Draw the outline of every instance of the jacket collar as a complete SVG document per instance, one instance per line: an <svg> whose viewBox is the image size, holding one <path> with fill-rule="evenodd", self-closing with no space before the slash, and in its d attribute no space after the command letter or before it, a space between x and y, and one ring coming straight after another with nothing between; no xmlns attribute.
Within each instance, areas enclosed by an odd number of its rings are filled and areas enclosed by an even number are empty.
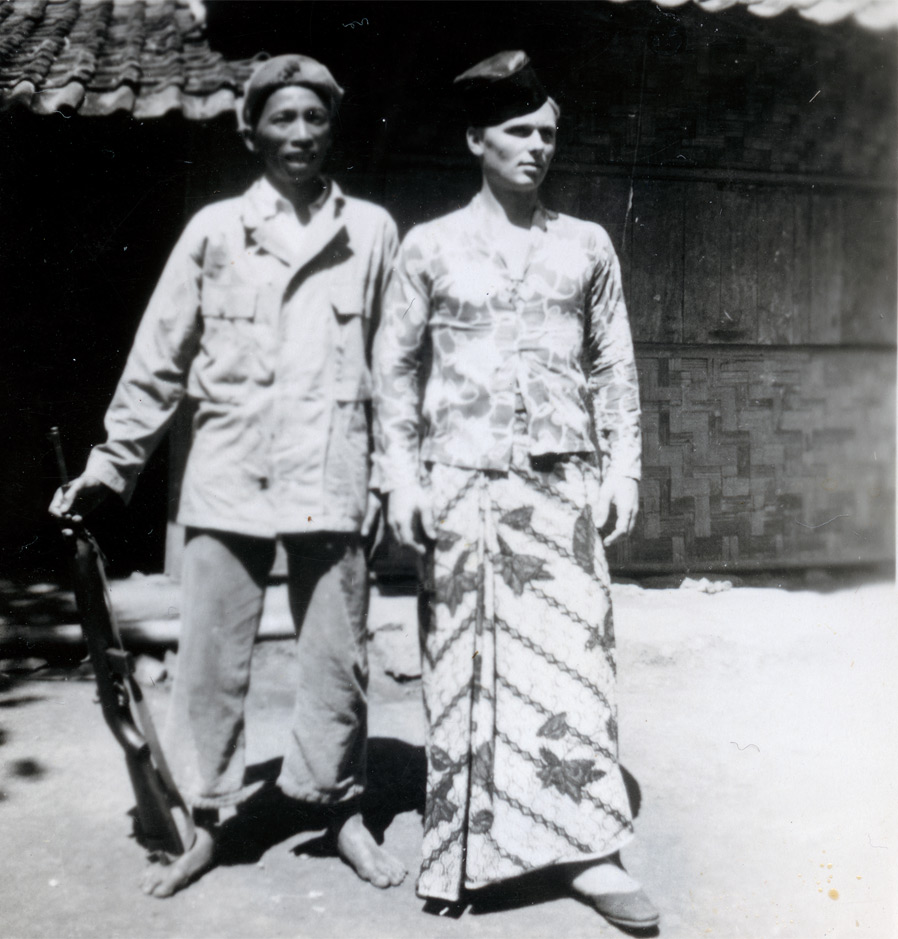
<svg viewBox="0 0 898 939"><path fill-rule="evenodd" d="M293 214L293 208L263 176L244 193L241 215L247 238L247 246L263 250L293 268L302 267L323 250L345 228L344 213L346 198L337 183L327 178L325 192L315 205L315 211L307 224L301 225Z"/></svg>

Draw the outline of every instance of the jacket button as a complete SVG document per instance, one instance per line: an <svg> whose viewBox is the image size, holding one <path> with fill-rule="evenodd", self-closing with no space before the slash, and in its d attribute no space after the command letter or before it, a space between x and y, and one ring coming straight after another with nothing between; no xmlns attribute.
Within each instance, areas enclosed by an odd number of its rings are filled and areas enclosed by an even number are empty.
<svg viewBox="0 0 898 939"><path fill-rule="evenodd" d="M267 490L269 485L269 480L265 477L259 478L259 485L261 490Z"/></svg>

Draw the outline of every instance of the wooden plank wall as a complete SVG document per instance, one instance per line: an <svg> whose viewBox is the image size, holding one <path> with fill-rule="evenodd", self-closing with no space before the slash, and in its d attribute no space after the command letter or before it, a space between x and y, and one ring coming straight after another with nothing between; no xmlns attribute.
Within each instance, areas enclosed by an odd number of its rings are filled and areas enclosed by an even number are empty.
<svg viewBox="0 0 898 939"><path fill-rule="evenodd" d="M893 191L841 186L718 182L701 176L634 180L619 176L585 178L573 171L552 184L563 209L604 224L619 250L640 370L645 468L640 519L633 537L612 551L611 562L619 570L710 570L868 562L894 556L894 427L896 312L896 204Z"/></svg>
<svg viewBox="0 0 898 939"><path fill-rule="evenodd" d="M893 346L896 341L896 201L894 191L832 186L819 194L805 185L723 184L705 180L637 179L631 184L626 177L600 177L585 182L574 172L554 185L548 201L565 211L601 222L607 229L621 257L632 327L637 342L740 343L767 345L827 345L852 344Z"/></svg>

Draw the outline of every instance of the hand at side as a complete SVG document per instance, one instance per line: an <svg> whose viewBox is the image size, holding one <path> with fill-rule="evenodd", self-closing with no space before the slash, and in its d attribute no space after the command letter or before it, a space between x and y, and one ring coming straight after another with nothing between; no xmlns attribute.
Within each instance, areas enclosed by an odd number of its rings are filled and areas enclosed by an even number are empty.
<svg viewBox="0 0 898 939"><path fill-rule="evenodd" d="M429 543L436 539L432 511L429 498L419 485L412 484L389 492L386 501L386 514L388 526L393 536L400 544L414 548L418 553L424 553Z"/></svg>
<svg viewBox="0 0 898 939"><path fill-rule="evenodd" d="M601 529L607 520L612 504L615 508L616 514L615 529L603 539L604 545L609 546L621 537L631 532L638 512L638 482L628 477L619 477L609 476L601 485L597 510L596 527Z"/></svg>

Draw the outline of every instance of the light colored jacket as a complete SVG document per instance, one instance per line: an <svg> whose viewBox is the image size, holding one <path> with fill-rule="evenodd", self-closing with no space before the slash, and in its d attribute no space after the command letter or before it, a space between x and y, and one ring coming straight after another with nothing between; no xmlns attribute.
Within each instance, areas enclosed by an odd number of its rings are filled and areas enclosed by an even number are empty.
<svg viewBox="0 0 898 939"><path fill-rule="evenodd" d="M395 225L385 209L344 195L334 182L309 223L302 227L272 186L262 178L242 196L206 206L189 222L166 266L142 320L122 376L106 416L107 442L93 449L86 470L128 500L140 472L185 395L196 403L192 434L178 513L181 524L264 537L308 531L358 531L364 516L368 489L371 378L368 365L371 340L379 315L380 295L398 244Z"/></svg>
<svg viewBox="0 0 898 939"><path fill-rule="evenodd" d="M536 207L531 228L531 248L520 276L510 271L502 254L502 239L478 195L464 208L412 229L403 241L384 300L384 310L374 349L376 472L380 488L387 491L409 484L419 473L419 461L498 471L509 469L517 407L526 409L530 454L601 451L603 473L639 479L641 453L639 392L633 347L622 290L619 263L607 233L600 225ZM432 365L422 397L418 382L421 354L428 340L432 347Z"/></svg>

